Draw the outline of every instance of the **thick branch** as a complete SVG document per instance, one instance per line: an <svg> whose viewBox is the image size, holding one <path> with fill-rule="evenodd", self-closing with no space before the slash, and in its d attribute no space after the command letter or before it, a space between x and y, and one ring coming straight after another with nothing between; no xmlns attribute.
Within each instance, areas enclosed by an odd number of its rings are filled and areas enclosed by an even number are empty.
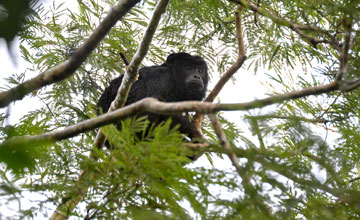
<svg viewBox="0 0 360 220"><path fill-rule="evenodd" d="M8 146L36 141L53 141L65 139L90 130L136 114L144 111L167 115L176 114L182 112L188 112L195 111L201 113L212 113L220 111L226 111L247 110L256 108L260 108L288 100L300 98L312 95L316 95L337 90L339 86L334 82L326 85L318 86L273 96L266 98L249 102L230 104L215 104L206 102L192 101L188 101L172 103L161 102L153 98L147 98L127 106L92 119L87 120L59 131L47 133L42 135L17 137L12 138L2 143L0 147L6 145Z"/></svg>
<svg viewBox="0 0 360 220"><path fill-rule="evenodd" d="M141 0L121 0L117 5L112 8L110 12L99 25L81 47L76 50L68 60L58 65L51 69L46 71L31 79L7 91L0 93L0 107L4 107L13 101L22 99L26 95L38 89L64 79L68 77L73 73L74 73L97 46L101 40L105 37L110 30L116 23L119 20L137 3Z"/></svg>

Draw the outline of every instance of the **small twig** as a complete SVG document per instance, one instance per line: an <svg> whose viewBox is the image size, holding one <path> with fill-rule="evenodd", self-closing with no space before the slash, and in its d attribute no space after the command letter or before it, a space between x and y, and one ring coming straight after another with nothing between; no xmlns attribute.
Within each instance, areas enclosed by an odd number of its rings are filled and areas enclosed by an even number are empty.
<svg viewBox="0 0 360 220"><path fill-rule="evenodd" d="M349 183L351 183L355 181L360 180L360 176L355 178L354 178L350 180L349 179Z"/></svg>
<svg viewBox="0 0 360 220"><path fill-rule="evenodd" d="M357 80L349 81L342 81L340 85L340 90L343 92L347 92L355 89L359 87L360 85L360 79L355 79Z"/></svg>
<svg viewBox="0 0 360 220"><path fill-rule="evenodd" d="M308 122L313 123L324 123L328 122L327 120L319 118L317 119L311 119L303 117L295 116L283 116L271 114L266 114L268 115L264 115L252 116L246 115L245 118L262 120L272 118L276 119L293 120Z"/></svg>
<svg viewBox="0 0 360 220"><path fill-rule="evenodd" d="M237 148L235 150L236 155L241 155L246 157L248 154L252 155L252 159L260 164L267 169L272 170L297 183L305 186L310 187L313 189L316 188L322 190L331 194L335 196L339 196L339 191L336 190L326 185L322 184L318 181L299 177L299 176L294 173L290 170L283 164L274 163L270 161L268 161L264 155L263 151L253 148L249 150L245 150Z"/></svg>
<svg viewBox="0 0 360 220"><path fill-rule="evenodd" d="M223 150L227 155L231 161L237 172L242 179L242 182L246 193L251 196L251 197L256 198L258 193L256 191L255 187L251 184L250 177L242 168L239 163L238 157L237 156L232 149L228 140L227 139L225 134L221 127L219 122L216 117L215 114L212 113L208 115L210 119L214 128L215 132L219 139L221 143ZM269 211L268 207L261 201L256 201L257 204L263 213L268 213Z"/></svg>
<svg viewBox="0 0 360 220"><path fill-rule="evenodd" d="M319 119L323 118L323 117L330 109L333 104L335 104L335 103L339 97L340 97L341 93L338 95L337 96L333 101L328 107L318 118L321 118ZM324 123L327 122L326 120Z"/></svg>
<svg viewBox="0 0 360 220"><path fill-rule="evenodd" d="M56 116L50 107L45 101L42 97L39 97L41 96L37 94L36 97L38 97L40 100L46 107L54 119L57 125L61 125L62 124L58 121Z"/></svg>
<svg viewBox="0 0 360 220"><path fill-rule="evenodd" d="M252 127L253 127L253 131L257 136L260 144L260 148L263 149L265 149L265 145L258 123L258 119L260 118L252 117L247 117L250 119Z"/></svg>
<svg viewBox="0 0 360 220"><path fill-rule="evenodd" d="M120 52L119 54L123 61L126 67L127 66L129 65L129 62L127 58L123 52Z"/></svg>

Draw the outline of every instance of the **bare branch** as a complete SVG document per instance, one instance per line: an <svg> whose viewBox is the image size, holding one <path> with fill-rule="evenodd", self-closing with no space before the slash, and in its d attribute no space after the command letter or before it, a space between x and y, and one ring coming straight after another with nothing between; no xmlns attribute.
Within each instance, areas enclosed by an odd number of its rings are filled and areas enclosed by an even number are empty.
<svg viewBox="0 0 360 220"><path fill-rule="evenodd" d="M13 101L22 99L26 95L38 89L51 84L62 80L68 77L76 71L91 53L95 49L99 43L107 34L110 30L116 23L119 20L137 3L141 0L122 0L116 5L112 8L110 12L99 25L81 47L76 50L68 60L64 62L59 64L53 68L44 72L33 78L9 90L0 93L0 107L4 107Z"/></svg>
<svg viewBox="0 0 360 220"><path fill-rule="evenodd" d="M243 37L243 32L241 19L240 14L241 11L242 13L243 7L241 6L239 6L235 12L235 22L236 34L238 46L238 59L246 59L246 54L244 42Z"/></svg>

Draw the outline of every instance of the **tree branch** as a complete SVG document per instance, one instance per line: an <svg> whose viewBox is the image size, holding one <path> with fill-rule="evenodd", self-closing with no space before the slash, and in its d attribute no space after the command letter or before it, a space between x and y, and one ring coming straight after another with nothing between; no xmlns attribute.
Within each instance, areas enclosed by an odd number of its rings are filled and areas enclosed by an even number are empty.
<svg viewBox="0 0 360 220"><path fill-rule="evenodd" d="M360 85L360 79L356 79L352 81L345 81L343 80L340 84L340 90L343 92L347 92L355 89L359 87Z"/></svg>
<svg viewBox="0 0 360 220"><path fill-rule="evenodd" d="M160 0L157 5L153 13L153 15L148 25L143 38L140 44L138 49L130 62L130 65L126 68L126 72L117 93L117 95L110 107L109 111L111 111L123 106L124 106L128 96L132 83L137 79L138 75L138 70L139 66L146 55L148 51L154 35L161 18L161 16L165 11L168 4L169 0Z"/></svg>
<svg viewBox="0 0 360 220"><path fill-rule="evenodd" d="M240 176L243 176L243 172L239 163L239 161L236 155L231 149L229 141L228 141L224 132L222 129L220 124L214 113L212 113L208 115L210 119L214 128L215 132L218 137L223 148L233 165L236 169Z"/></svg>
<svg viewBox="0 0 360 220"><path fill-rule="evenodd" d="M219 122L216 117L212 112L209 116L210 119L214 128L216 134L220 140L223 149L226 154L229 158L239 175L242 179L242 182L246 193L252 197L253 197L255 201L258 195L257 191L251 183L250 179L250 175L247 174L242 168L239 163L238 157L237 156L231 148L229 142L226 138L225 134L222 129ZM261 201L259 200L260 201L256 201L256 202L264 213L268 213L270 211L266 205Z"/></svg>
<svg viewBox="0 0 360 220"><path fill-rule="evenodd" d="M249 118L251 123L253 133L255 133L258 138L258 139L260 146L261 149L265 149L266 147L265 148L265 143L263 138L259 127L258 120L257 118ZM246 115L245 118L247 118Z"/></svg>
<svg viewBox="0 0 360 220"><path fill-rule="evenodd" d="M235 62L221 78L212 90L204 101L207 102L213 102L224 86L244 63L246 59L245 49L243 37L243 31L241 22L241 18L239 12L241 12L243 7L239 7L237 11L235 13L235 24L236 32L238 47L238 57L236 61Z"/></svg>
<svg viewBox="0 0 360 220"><path fill-rule="evenodd" d="M323 184L316 180L310 179L301 178L287 169L285 165L271 162L267 161L269 160L264 159L264 155L261 150L257 150L256 148L253 148L249 150L245 150L236 148L235 150L235 154L240 157L245 157L250 154L252 155L252 159L257 162L261 164L267 169L272 170L295 182L308 187L312 189L315 187L319 189L329 193L335 196L339 196L338 190L329 187ZM255 151L255 154L254 152L250 151Z"/></svg>
<svg viewBox="0 0 360 220"><path fill-rule="evenodd" d="M272 13L271 13L263 8L249 2L245 0L227 0L241 5L248 9L252 10L252 11L270 19L274 22L280 25L289 27L291 29L298 33L300 37L312 44L315 48L317 44L322 43L327 43L333 46L336 50L340 51L340 45L337 41L334 35L330 34L330 32L314 26L297 24L293 22L287 20ZM310 31L324 35L329 39L324 39L322 40L311 37L313 36L306 35L303 31L303 30Z"/></svg>
<svg viewBox="0 0 360 220"><path fill-rule="evenodd" d="M260 115L254 116L246 115L245 118L251 119L262 120L269 119L269 118L289 120L295 120L307 122L312 123L325 123L329 121L323 119L317 118L314 119L302 117L296 116L283 116L272 114L268 114L266 115Z"/></svg>
<svg viewBox="0 0 360 220"><path fill-rule="evenodd" d="M337 90L338 86L335 82L328 84L309 88L273 96L266 98L243 103L225 104L215 104L207 102L192 101L188 101L171 103L161 102L153 98L146 98L137 102L114 111L79 123L65 128L63 130L51 132L35 136L23 136L11 138L1 144L0 147L9 146L16 146L17 144L21 144L33 142L50 141L55 141L69 138L76 135L113 122L145 111L159 114L170 115L182 112L189 112L194 111L206 114L221 111L227 111L246 110L260 108L285 101L304 97L312 95L317 95Z"/></svg>
<svg viewBox="0 0 360 220"><path fill-rule="evenodd" d="M356 182L354 181L360 180L360 177L356 177L354 178L350 180L349 179L349 183Z"/></svg>
<svg viewBox="0 0 360 220"><path fill-rule="evenodd" d="M56 66L21 84L7 91L0 92L0 108L6 106L13 101L22 99L26 95L38 89L51 84L62 80L68 77L76 71L91 53L95 49L99 43L107 34L110 30L116 23L119 20L137 3L141 0L122 0L116 5L112 8L110 12L99 25L81 47L77 49L67 61L61 63Z"/></svg>
<svg viewBox="0 0 360 220"><path fill-rule="evenodd" d="M126 66L130 65L129 64L129 62L126 56L123 52L120 52L119 54L125 65Z"/></svg>
<svg viewBox="0 0 360 220"><path fill-rule="evenodd" d="M347 70L348 57L349 53L351 37L352 21L352 19L350 19L344 18L344 25L345 33L344 42L341 50L339 59L340 65L338 72L336 76L336 80L341 81L343 78Z"/></svg>

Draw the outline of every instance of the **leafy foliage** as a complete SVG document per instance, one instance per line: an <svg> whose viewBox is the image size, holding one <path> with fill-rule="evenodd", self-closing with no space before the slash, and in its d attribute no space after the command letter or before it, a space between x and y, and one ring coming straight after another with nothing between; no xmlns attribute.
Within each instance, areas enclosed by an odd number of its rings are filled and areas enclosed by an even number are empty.
<svg viewBox="0 0 360 220"><path fill-rule="evenodd" d="M246 112L232 122L224 112L217 115L232 150L239 160L241 172L228 165L227 154L221 146L210 122L205 118L203 129L210 146L204 150L206 155L193 165L188 157L192 152L184 146L184 139L176 129L170 130L170 121L144 132L148 123L145 118L131 118L124 120L121 133L112 124L101 128L106 137L115 147L112 151L93 149L95 130L59 142L10 145L0 148L0 207L9 207L18 202L17 212L11 217L15 219L35 219L53 212L54 206L66 201L73 195L89 188L79 207L72 212L73 216L91 219L359 219L360 173L359 89L351 92L335 92L283 102L270 110ZM263 0L254 2L259 14L246 7L240 10L248 59L246 63L248 70L263 77L271 95L324 84L333 81L339 71L341 57L336 42L343 47L348 31L352 39L347 61L346 81L360 77L359 58L360 43L358 38L360 17L358 1L289 1ZM30 95L44 104L39 107L31 106L26 114L15 123L7 125L7 114L0 114L0 137L3 141L15 136L35 135L64 128L93 117L96 103L102 91L111 79L124 72L125 66L118 53L124 52L129 58L133 56L147 26L156 1L144 1L131 10L112 30L80 68L70 78L39 90ZM49 6L38 5L31 16L13 21L0 19L0 36L10 40L19 33L21 56L28 64L27 71L9 76L0 90L7 90L10 85L18 85L31 75L40 73L66 60L83 43L116 1L78 0L76 4L54 2ZM157 31L144 65L160 64L170 51L185 51L199 54L207 60L213 72L223 73L237 58L237 41L234 29L234 12L238 6L237 1L171 0ZM85 169L83 186L74 184ZM23 11L28 9L28 0L15 9ZM99 159L95 161L87 156L94 152ZM34 194L38 200L29 200ZM7 213L0 211L0 218ZM350 30L347 23L352 23Z"/></svg>

